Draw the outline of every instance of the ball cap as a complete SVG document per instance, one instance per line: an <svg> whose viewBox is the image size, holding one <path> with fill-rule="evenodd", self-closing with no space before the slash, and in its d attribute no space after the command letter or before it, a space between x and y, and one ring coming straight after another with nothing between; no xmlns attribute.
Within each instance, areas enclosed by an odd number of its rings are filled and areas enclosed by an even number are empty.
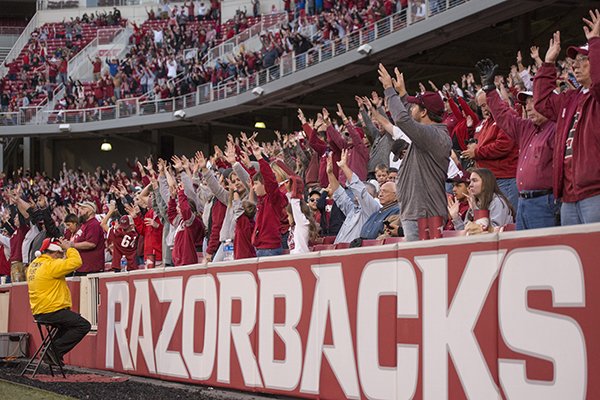
<svg viewBox="0 0 600 400"><path fill-rule="evenodd" d="M517 100L522 103L525 103L528 97L533 97L533 92L531 91L519 91L517 95Z"/></svg>
<svg viewBox="0 0 600 400"><path fill-rule="evenodd" d="M567 50L567 56L572 59L576 58L577 54L579 54L587 56L589 53L589 46L590 45L587 44L580 46L570 46Z"/></svg>
<svg viewBox="0 0 600 400"><path fill-rule="evenodd" d="M48 238L44 239L40 248L40 252L45 252L47 251L56 252L60 251L61 253L63 250L58 241L52 238Z"/></svg>
<svg viewBox="0 0 600 400"><path fill-rule="evenodd" d="M81 202L78 202L77 205L81 207L86 207L91 208L96 214L97 209L95 203L91 201L85 201Z"/></svg>
<svg viewBox="0 0 600 400"><path fill-rule="evenodd" d="M415 96L407 96L406 100L408 103L421 105L429 111L440 116L444 113L445 109L444 103L442 99L439 94L431 91L425 91L427 92L420 93Z"/></svg>

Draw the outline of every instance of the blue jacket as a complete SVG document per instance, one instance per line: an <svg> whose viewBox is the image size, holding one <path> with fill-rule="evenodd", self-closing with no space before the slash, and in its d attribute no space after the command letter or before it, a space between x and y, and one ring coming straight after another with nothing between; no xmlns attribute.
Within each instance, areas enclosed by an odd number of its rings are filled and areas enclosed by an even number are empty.
<svg viewBox="0 0 600 400"><path fill-rule="evenodd" d="M361 230L360 238L365 239L376 239L379 235L383 233L384 226L384 222L386 218L394 214L399 214L399 207L396 202L394 205L387 208L382 208L378 211L372 214L364 224Z"/></svg>

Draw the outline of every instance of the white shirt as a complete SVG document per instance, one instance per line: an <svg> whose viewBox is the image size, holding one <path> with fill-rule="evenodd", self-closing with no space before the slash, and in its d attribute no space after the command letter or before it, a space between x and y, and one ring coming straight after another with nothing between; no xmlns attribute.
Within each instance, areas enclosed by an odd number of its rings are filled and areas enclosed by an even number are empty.
<svg viewBox="0 0 600 400"><path fill-rule="evenodd" d="M309 239L309 221L301 210L300 199L290 198L289 192L287 195L290 203L294 220L293 234L294 242L294 249L290 250L290 254L301 254L310 252L308 245Z"/></svg>
<svg viewBox="0 0 600 400"><path fill-rule="evenodd" d="M157 43L162 43L163 41L163 34L162 30L153 30L154 36L154 42Z"/></svg>
<svg viewBox="0 0 600 400"><path fill-rule="evenodd" d="M167 71L168 69L167 76L170 78L174 78L177 74L177 62L174 60L170 60L172 61L167 62Z"/></svg>

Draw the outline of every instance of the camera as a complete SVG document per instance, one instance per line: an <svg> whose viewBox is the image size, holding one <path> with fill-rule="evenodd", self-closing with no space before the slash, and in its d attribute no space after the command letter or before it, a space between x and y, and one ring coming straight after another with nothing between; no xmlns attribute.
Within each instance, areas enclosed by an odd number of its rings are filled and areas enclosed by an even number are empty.
<svg viewBox="0 0 600 400"><path fill-rule="evenodd" d="M465 141L465 143L467 146L471 144L477 144L478 142L478 140L474 138L470 138Z"/></svg>

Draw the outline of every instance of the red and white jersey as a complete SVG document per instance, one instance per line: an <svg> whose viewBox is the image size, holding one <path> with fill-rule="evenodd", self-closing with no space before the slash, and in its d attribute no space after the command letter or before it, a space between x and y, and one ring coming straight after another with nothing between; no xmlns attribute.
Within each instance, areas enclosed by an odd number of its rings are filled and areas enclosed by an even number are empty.
<svg viewBox="0 0 600 400"><path fill-rule="evenodd" d="M127 256L136 254L138 234L133 225L130 230L125 231L119 227L111 227L108 232L108 241L113 244L113 252Z"/></svg>

